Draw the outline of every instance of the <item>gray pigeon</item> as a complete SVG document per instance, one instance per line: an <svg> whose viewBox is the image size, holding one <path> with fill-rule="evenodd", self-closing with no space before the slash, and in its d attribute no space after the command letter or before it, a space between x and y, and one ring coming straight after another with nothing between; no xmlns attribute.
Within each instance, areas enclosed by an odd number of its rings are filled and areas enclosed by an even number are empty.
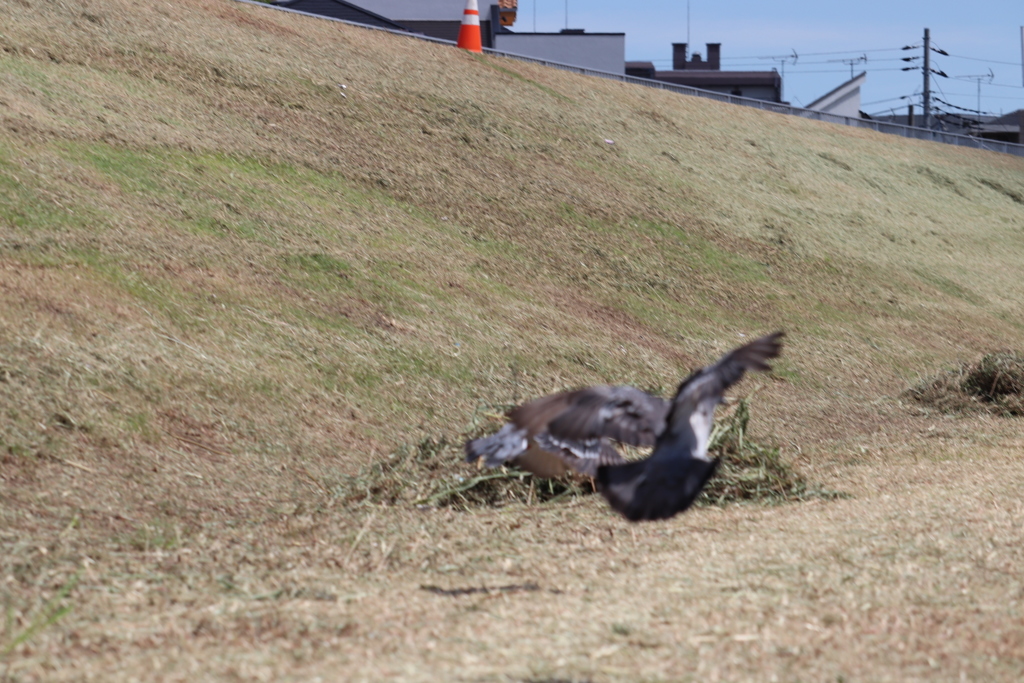
<svg viewBox="0 0 1024 683"><path fill-rule="evenodd" d="M657 397L630 386L595 386L540 398L511 410L508 422L497 433L465 443L467 462L481 460L490 468L512 463L543 477L559 476L570 470L591 477L610 505L632 521L669 518L689 507L714 473L719 461L706 455L716 409L726 389L739 381L747 370L770 371L767 361L780 355L782 332L776 332L732 350L716 363L693 373L680 384L672 401ZM642 460L626 461L614 447L612 440L635 446L654 446L653 454Z"/></svg>

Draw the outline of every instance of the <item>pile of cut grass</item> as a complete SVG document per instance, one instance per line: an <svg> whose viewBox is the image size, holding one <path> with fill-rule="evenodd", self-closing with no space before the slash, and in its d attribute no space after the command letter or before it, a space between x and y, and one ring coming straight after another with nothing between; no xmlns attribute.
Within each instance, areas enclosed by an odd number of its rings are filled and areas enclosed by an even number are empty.
<svg viewBox="0 0 1024 683"><path fill-rule="evenodd" d="M591 493L589 486L571 478L549 479L536 477L529 472L513 467L490 470L478 470L464 461L461 440L453 441L444 436L424 439L415 446L402 446L388 456L363 468L358 475L348 478L335 492L347 504L422 505L466 510L483 507L500 507L511 503L534 504Z"/></svg>
<svg viewBox="0 0 1024 683"><path fill-rule="evenodd" d="M741 399L731 412L716 422L709 445L709 453L722 459L715 476L708 483L697 501L698 505L723 505L740 502L778 503L816 498L842 498L842 493L822 489L812 484L790 464L784 460L778 447L763 445L747 437L750 414L749 399Z"/></svg>
<svg viewBox="0 0 1024 683"><path fill-rule="evenodd" d="M923 404L947 413L989 412L1001 416L1024 416L1024 354L1012 351L988 353L976 362L965 362L952 369L941 372L907 391L906 395Z"/></svg>
<svg viewBox="0 0 1024 683"><path fill-rule="evenodd" d="M479 471L465 463L461 444L464 439L482 435L486 431L478 426L455 440L445 437L425 439L414 447L404 446L385 458L373 463L338 487L335 494L348 504L424 505L465 510L482 507L498 507L512 503L531 505L585 496L595 492L589 481L574 477L551 479L538 477L516 467ZM838 495L815 488L798 472L782 458L779 448L762 445L747 438L750 411L748 399L743 399L715 425L709 448L710 454L723 458L717 474L706 487L697 504L721 506L736 502L780 502Z"/></svg>

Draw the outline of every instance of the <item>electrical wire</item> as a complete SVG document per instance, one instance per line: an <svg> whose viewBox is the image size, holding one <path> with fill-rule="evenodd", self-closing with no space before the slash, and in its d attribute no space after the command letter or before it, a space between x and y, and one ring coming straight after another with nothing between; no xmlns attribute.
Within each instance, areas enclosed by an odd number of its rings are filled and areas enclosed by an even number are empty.
<svg viewBox="0 0 1024 683"><path fill-rule="evenodd" d="M787 65L786 72L787 76L791 74L794 75L816 73L847 73L848 69L844 68L840 68L821 70L802 70L800 64L794 65ZM892 71L901 71L903 67L893 67L873 68L869 66L863 66L860 70L869 72ZM741 65L729 65L732 66L752 66L761 67L756 71L778 70L773 67L770 69L763 64ZM648 61L655 65L671 62L671 60L635 60L638 61ZM823 64L823 62L809 64Z"/></svg>
<svg viewBox="0 0 1024 683"><path fill-rule="evenodd" d="M852 58L849 60L831 60L809 61L799 61L794 64L787 64L787 70L790 68L798 68L804 65L812 65L833 64L841 62L849 62L858 58ZM765 66L763 60L762 62L732 63L728 65L731 68L744 67L761 67ZM896 62L903 61L903 58L885 58L881 59L870 59L864 63ZM650 61L654 63L670 63L674 60L668 59L656 59L652 60L642 60L645 61Z"/></svg>
<svg viewBox="0 0 1024 683"><path fill-rule="evenodd" d="M910 46L898 48L885 48L861 50L849 50L829 52L799 53L796 57L811 56L848 55L881 52L888 52L904 50L920 46ZM720 57L721 62L732 62L746 60L758 60L783 59L783 55L751 55L749 56L738 56L734 57L724 56ZM635 61L650 61L653 63L659 63L671 62L671 59L639 59ZM878 59L872 61L894 61L900 58L893 58L889 60ZM792 58L792 53L784 57L786 58ZM809 62L812 63L828 63L826 62Z"/></svg>
<svg viewBox="0 0 1024 683"><path fill-rule="evenodd" d="M868 106L899 100L911 99L918 95L907 95L880 100L869 102L862 103L861 107Z"/></svg>
<svg viewBox="0 0 1024 683"><path fill-rule="evenodd" d="M950 107L960 110L976 114L987 116L996 116L994 113L981 111L967 108L952 104L940 98L936 97L935 96L934 100L943 104Z"/></svg>
<svg viewBox="0 0 1024 683"><path fill-rule="evenodd" d="M904 46L900 48L885 48L862 50L849 50L830 52L803 53L803 56L816 56L859 53L897 51L907 49ZM759 56L729 57L723 57L722 60L761 59L769 59L773 56L757 55ZM778 57L781 58L780 54Z"/></svg>
<svg viewBox="0 0 1024 683"><path fill-rule="evenodd" d="M846 60L829 60L799 61L801 57L848 55L850 60L857 59L857 56L872 53L896 52L921 48L921 45L909 45L899 48L879 48L875 49L798 53L794 50L790 55L752 55L720 58L720 63L728 65L732 70L743 69L766 71L764 60L773 60L795 59L795 62L786 64L786 77L816 74L842 74L847 72L846 68L824 69L806 69L802 67L833 63ZM879 62L911 61L917 58L891 57L865 59L861 70L869 73L876 72L914 70L901 67L888 67L874 68L868 64ZM971 57L949 53L933 45L933 51L946 57L1001 65L1020 66L1020 63ZM945 94L939 81L934 80L934 88L945 97L969 97L973 95L958 93ZM868 105L907 99L921 96L919 92L912 96L902 96L866 103ZM1024 90L1024 85L1016 85L1000 83L986 83L989 87L1010 88L1017 90ZM950 107L977 114L993 115L954 105L936 97L934 98ZM674 61L670 59L638 60L649 61L654 65L670 64ZM1013 100L1020 100L1024 97L1012 97L988 96L988 99ZM932 69L936 75L949 77L939 69ZM922 68L918 64L917 71ZM780 69L772 68L774 72Z"/></svg>
<svg viewBox="0 0 1024 683"><path fill-rule="evenodd" d="M816 74L823 73L848 73L849 69L819 70L807 70L805 71L791 66L787 68L786 75ZM900 68L880 68L876 69L868 68L863 68L862 71L870 72L895 71L900 71Z"/></svg>
<svg viewBox="0 0 1024 683"><path fill-rule="evenodd" d="M1007 97L1001 96L985 95L985 99L1018 100L1016 101L1024 100L1024 95L1017 97ZM955 96L968 98L969 97L976 97L976 93L948 93L947 96Z"/></svg>
<svg viewBox="0 0 1024 683"><path fill-rule="evenodd" d="M1008 62L995 60L991 60L978 58L968 57L960 55L949 54L948 56L960 59L982 62L999 64L1015 66L1019 67L1022 64L1019 62Z"/></svg>
<svg viewBox="0 0 1024 683"><path fill-rule="evenodd" d="M1015 85L995 83L990 83L986 86L1007 88L1024 89L1024 86L1020 85Z"/></svg>

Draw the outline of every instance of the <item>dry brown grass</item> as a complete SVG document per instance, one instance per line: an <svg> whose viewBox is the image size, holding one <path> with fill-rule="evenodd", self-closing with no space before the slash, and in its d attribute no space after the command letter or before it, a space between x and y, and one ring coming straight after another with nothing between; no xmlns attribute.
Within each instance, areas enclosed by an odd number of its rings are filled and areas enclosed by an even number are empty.
<svg viewBox="0 0 1024 683"><path fill-rule="evenodd" d="M1024 666L1020 611L1021 447L1015 418L923 414L897 398L921 372L995 348L1022 348L1024 169L1021 159L875 135L607 82L220 0L0 2L0 559L0 676L16 681L177 679L637 680L1018 680ZM783 327L789 334L785 357L759 394L751 439L780 445L782 463L851 499L697 510L665 525L627 526L594 497L465 511L367 503L337 495L350 478L406 447L466 431L475 410L592 382L622 382L660 391L748 335ZM493 589L447 596L420 587Z"/></svg>
<svg viewBox="0 0 1024 683"><path fill-rule="evenodd" d="M958 367L940 373L923 381L906 392L909 397L925 405L934 407L945 412L961 412L988 411L998 415L1011 416L1024 416L1024 356L1018 353L1006 351L987 354L977 361L962 364Z"/></svg>

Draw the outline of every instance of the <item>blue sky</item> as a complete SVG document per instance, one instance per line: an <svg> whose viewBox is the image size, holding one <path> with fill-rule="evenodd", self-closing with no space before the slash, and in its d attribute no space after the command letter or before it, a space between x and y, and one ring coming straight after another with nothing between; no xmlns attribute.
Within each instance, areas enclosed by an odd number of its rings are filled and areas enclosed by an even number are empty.
<svg viewBox="0 0 1024 683"><path fill-rule="evenodd" d="M934 95L948 103L971 110L978 108L977 82L959 77L993 74L992 84L981 84L981 111L999 113L1024 108L1024 78L1021 66L1021 27L1024 23L1024 0L967 3L938 0L929 3L865 0L856 3L800 0L778 3L748 0L690 0L690 50L704 53L704 43L722 42L723 69L782 69L778 62L758 58L798 54L797 62L785 65L784 97L795 104L807 104L850 78L850 64L834 60L868 58L853 66L854 73L869 72L862 90L862 109L873 114L892 107L904 114L910 99L919 104L923 81L920 70L903 72L900 67L922 63L898 61L901 57L922 55L922 49L900 51L904 45L921 46L924 27L930 28L933 46L947 51L950 57L932 53L932 65L952 78L933 77ZM569 27L595 32L626 32L626 60L652 60L659 69L671 68L671 42L687 42L687 0L648 0L642 3L617 0L568 0ZM515 31L533 31L557 31L565 27L566 0L520 0ZM958 109L938 104L951 112Z"/></svg>

